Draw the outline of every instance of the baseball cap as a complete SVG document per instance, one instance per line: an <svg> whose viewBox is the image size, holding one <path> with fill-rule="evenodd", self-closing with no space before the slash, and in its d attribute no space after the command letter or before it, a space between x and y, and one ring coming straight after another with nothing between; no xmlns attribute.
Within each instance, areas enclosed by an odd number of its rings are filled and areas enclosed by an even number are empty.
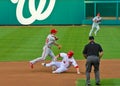
<svg viewBox="0 0 120 86"><path fill-rule="evenodd" d="M53 33L57 33L57 30L55 29L51 29L51 31L49 32Z"/></svg>
<svg viewBox="0 0 120 86"><path fill-rule="evenodd" d="M89 40L94 40L94 37L93 36L89 36Z"/></svg>

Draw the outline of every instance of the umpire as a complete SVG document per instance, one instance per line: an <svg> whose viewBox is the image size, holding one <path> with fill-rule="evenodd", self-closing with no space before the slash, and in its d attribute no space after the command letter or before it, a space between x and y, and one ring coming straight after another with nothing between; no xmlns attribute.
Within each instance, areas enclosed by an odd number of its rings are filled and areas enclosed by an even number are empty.
<svg viewBox="0 0 120 86"><path fill-rule="evenodd" d="M83 55L85 58L86 60L87 58L86 63L86 85L89 86L90 86L90 73L93 65L94 68L94 71L96 83L96 85L100 85L100 75L99 71L100 59L103 55L103 50L100 44L94 42L94 37L93 36L89 36L89 43L86 45L85 46L83 50Z"/></svg>

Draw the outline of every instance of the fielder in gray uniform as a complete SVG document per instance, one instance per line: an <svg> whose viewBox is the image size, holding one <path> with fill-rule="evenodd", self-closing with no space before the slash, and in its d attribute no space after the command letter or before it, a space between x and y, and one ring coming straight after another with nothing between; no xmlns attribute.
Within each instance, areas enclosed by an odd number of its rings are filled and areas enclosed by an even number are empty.
<svg viewBox="0 0 120 86"><path fill-rule="evenodd" d="M39 62L45 60L48 55L52 58L53 61L55 57L55 56L52 50L51 49L52 46L54 45L58 47L59 50L61 47L61 45L57 44L56 41L57 40L59 39L55 36L57 32L57 30L55 29L51 29L50 33L47 37L46 40L44 48L43 46L43 51L42 56L30 61L30 66L33 70L33 64L36 64L34 63Z"/></svg>
<svg viewBox="0 0 120 86"><path fill-rule="evenodd" d="M96 37L97 33L100 29L99 23L100 25L101 22L102 17L101 19L100 14L101 13L98 13L97 16L94 17L92 21L93 21L92 27L89 33L89 37L90 35L91 37L93 30ZM95 32L94 30L95 27Z"/></svg>
<svg viewBox="0 0 120 86"><path fill-rule="evenodd" d="M100 44L94 42L94 37L92 36L90 36L89 39L90 42L86 45L85 46L83 52L84 57L87 59L86 62L86 85L89 86L90 86L90 73L93 65L94 69L95 77L96 81L96 85L100 85L100 75L99 71L100 59L103 55L103 50Z"/></svg>

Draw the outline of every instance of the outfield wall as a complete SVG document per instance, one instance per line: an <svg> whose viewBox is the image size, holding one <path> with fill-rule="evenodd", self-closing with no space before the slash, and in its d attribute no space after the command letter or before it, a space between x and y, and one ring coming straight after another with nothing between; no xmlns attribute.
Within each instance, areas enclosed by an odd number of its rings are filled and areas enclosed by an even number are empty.
<svg viewBox="0 0 120 86"><path fill-rule="evenodd" d="M102 20L102 24L112 24L112 25L116 24L114 25L118 24L119 26L120 22L120 0L85 0L84 3L85 9L84 13L85 11L85 20L84 18L83 23L87 24L91 24L91 19L92 19L94 15L95 17L98 12L101 14Z"/></svg>
<svg viewBox="0 0 120 86"><path fill-rule="evenodd" d="M75 25L88 24L92 24L92 18L99 12L100 12L102 19L102 23L100 24L108 24L119 25L120 23L120 0L0 0L0 25Z"/></svg>
<svg viewBox="0 0 120 86"><path fill-rule="evenodd" d="M81 24L83 19L83 10L84 8L83 3L84 5L84 0L0 0L0 10L1 8L0 17L0 25L32 25L55 24Z"/></svg>

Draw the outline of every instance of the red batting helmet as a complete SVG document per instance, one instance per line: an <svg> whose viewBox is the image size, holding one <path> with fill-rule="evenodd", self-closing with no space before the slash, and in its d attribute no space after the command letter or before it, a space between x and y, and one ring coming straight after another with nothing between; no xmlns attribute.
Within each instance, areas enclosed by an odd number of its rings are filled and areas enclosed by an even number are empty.
<svg viewBox="0 0 120 86"><path fill-rule="evenodd" d="M73 51L69 51L67 54L69 58L73 56L74 54L74 52Z"/></svg>
<svg viewBox="0 0 120 86"><path fill-rule="evenodd" d="M55 29L51 29L51 31L49 32L53 33L57 33L57 30Z"/></svg>

